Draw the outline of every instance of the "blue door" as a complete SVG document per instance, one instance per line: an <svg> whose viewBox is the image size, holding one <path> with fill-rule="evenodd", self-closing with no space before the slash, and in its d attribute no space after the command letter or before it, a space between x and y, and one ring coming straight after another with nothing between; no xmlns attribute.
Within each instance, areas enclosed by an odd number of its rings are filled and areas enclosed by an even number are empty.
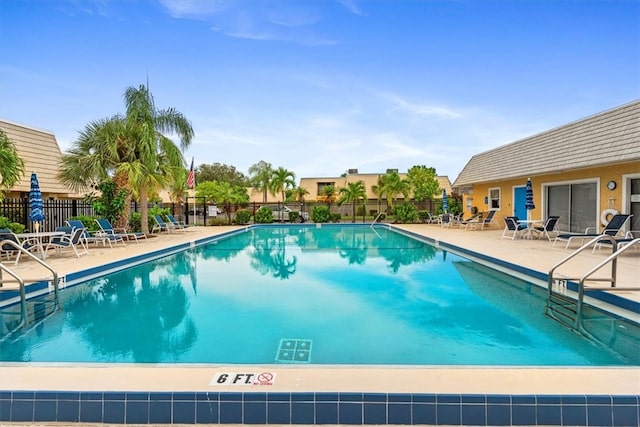
<svg viewBox="0 0 640 427"><path fill-rule="evenodd" d="M527 219L527 212L525 207L526 203L526 187L516 187L514 190L513 215L521 219Z"/></svg>

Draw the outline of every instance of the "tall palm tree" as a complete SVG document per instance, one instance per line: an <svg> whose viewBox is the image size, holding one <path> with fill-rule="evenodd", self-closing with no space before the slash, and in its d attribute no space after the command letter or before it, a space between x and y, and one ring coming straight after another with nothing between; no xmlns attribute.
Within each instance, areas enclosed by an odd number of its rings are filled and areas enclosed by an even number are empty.
<svg viewBox="0 0 640 427"><path fill-rule="evenodd" d="M322 188L322 193L325 203L327 203L330 212L332 203L336 200L336 189L334 185L327 185Z"/></svg>
<svg viewBox="0 0 640 427"><path fill-rule="evenodd" d="M4 131L0 128L0 190L3 190L12 188L21 178L25 172L23 160L20 158L14 143L9 138ZM3 192L0 191L0 202L3 198Z"/></svg>
<svg viewBox="0 0 640 427"><path fill-rule="evenodd" d="M297 186L293 190L293 195L296 201L300 202L304 202L304 200L305 196L309 194L309 191L302 187Z"/></svg>
<svg viewBox="0 0 640 427"><path fill-rule="evenodd" d="M392 207L398 195L402 194L405 199L407 199L410 192L410 186L407 180L401 178L397 172L391 172L382 176L379 180L379 191L386 194L389 207Z"/></svg>
<svg viewBox="0 0 640 427"><path fill-rule="evenodd" d="M131 195L139 196L142 219L147 217L147 201L149 192L169 184L174 176L183 173L185 162L180 149L184 149L189 145L193 136L193 130L188 120L173 108L157 111L152 96L145 85L141 85L137 88L129 87L125 92L126 115L116 115L110 118L92 122L86 126L67 154L63 158L59 173L61 181L76 191L82 190L102 180L112 177L118 188L126 189L130 195L122 215L116 221L117 226L126 226L128 221ZM179 149L164 133L176 134L182 143ZM149 234L148 222L142 220L142 232Z"/></svg>
<svg viewBox="0 0 640 427"><path fill-rule="evenodd" d="M276 192L281 192L283 204L286 202L286 193L287 189L295 188L295 174L288 170L283 167L278 167L278 169L274 170L272 174L271 183L271 188L272 194L276 195Z"/></svg>
<svg viewBox="0 0 640 427"><path fill-rule="evenodd" d="M266 203L268 199L268 193L271 187L271 180L273 175L273 171L272 167L270 163L264 161L260 161L249 168L248 172L250 176L250 182L253 187L258 190L263 192L263 203Z"/></svg>
<svg viewBox="0 0 640 427"><path fill-rule="evenodd" d="M361 179L360 181L347 183L347 187L339 189L340 196L337 204L341 205L345 203L352 203L353 210L352 217L352 222L355 222L356 212L356 206L358 201L363 201L363 204L367 199L366 190L364 182Z"/></svg>

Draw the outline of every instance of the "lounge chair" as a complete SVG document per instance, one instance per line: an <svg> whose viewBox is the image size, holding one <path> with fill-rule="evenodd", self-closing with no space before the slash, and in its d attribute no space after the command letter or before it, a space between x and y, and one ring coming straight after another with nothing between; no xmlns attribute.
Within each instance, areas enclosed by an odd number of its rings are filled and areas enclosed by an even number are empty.
<svg viewBox="0 0 640 427"><path fill-rule="evenodd" d="M464 228L466 229L476 224L480 221L480 214L478 213L473 215L467 219L462 219L456 224L458 224L460 228Z"/></svg>
<svg viewBox="0 0 640 427"><path fill-rule="evenodd" d="M129 232L124 228L114 228L108 219L103 218L101 219L96 219L96 221L100 227L102 232L107 236L111 235L115 235L119 236L123 239L128 239L126 240L134 239L138 244L140 239L146 239L147 237L144 233L140 232Z"/></svg>
<svg viewBox="0 0 640 427"><path fill-rule="evenodd" d="M80 242L84 249L88 252L88 245L92 243L102 243L104 247L108 242L110 247L112 246L111 241L113 240L108 238L110 237L104 235L104 233L98 234L93 234L85 227L84 223L80 220L67 220L66 222L68 226L75 228L80 228L84 229L84 230L81 236Z"/></svg>
<svg viewBox="0 0 640 427"><path fill-rule="evenodd" d="M504 217L505 225L501 238L509 238L513 240L517 237L521 236L523 237L528 231L528 227L524 224L520 223L517 217L512 216Z"/></svg>
<svg viewBox="0 0 640 427"><path fill-rule="evenodd" d="M439 219L439 222L442 227L450 227L452 223L452 215L448 213L444 213L446 214L442 214Z"/></svg>
<svg viewBox="0 0 640 427"><path fill-rule="evenodd" d="M559 233L554 240L553 247L560 240L564 240L567 242L565 248L568 248L573 240L580 240L582 244L587 239L592 239L599 236L608 235L615 238L616 235L620 232L624 225L632 215L630 214L616 214L605 227L602 232L598 233L590 232L594 227L588 227L585 231L585 233Z"/></svg>
<svg viewBox="0 0 640 427"><path fill-rule="evenodd" d="M83 233L87 230L84 228L62 227L57 227L55 231L64 231L65 235L61 236L57 236L51 239L45 248L45 253L51 248L56 249L56 254L59 256L62 249L71 249L78 258L82 255L78 251L78 246L80 246L85 254L89 254L87 248L83 245L82 240Z"/></svg>
<svg viewBox="0 0 640 427"><path fill-rule="evenodd" d="M0 229L0 243L6 241L10 241L14 244L8 243L3 243L0 247L0 256L7 256L7 259L11 260L11 256L16 255L15 265L17 265L19 261L22 251L17 248L13 245L16 245L30 252L38 250L38 246L34 244L31 244L28 240L22 241L9 229L2 228L4 229Z"/></svg>
<svg viewBox="0 0 640 427"><path fill-rule="evenodd" d="M549 216L545 222L541 225L531 227L531 232L536 235L537 238L546 237L550 242L552 239L550 233L558 233L554 230L559 219L559 216Z"/></svg>
<svg viewBox="0 0 640 427"><path fill-rule="evenodd" d="M167 214L166 216L169 222L170 223L177 229L185 229L189 228L193 226L192 224L186 224L186 223L182 221L178 221L172 214Z"/></svg>
<svg viewBox="0 0 640 427"><path fill-rule="evenodd" d="M153 233L156 231L161 231L159 232L165 231L168 233L172 232L172 231L176 230L176 226L171 223L168 223L163 220L161 216L157 214L153 216L156 223L153 227L151 231Z"/></svg>

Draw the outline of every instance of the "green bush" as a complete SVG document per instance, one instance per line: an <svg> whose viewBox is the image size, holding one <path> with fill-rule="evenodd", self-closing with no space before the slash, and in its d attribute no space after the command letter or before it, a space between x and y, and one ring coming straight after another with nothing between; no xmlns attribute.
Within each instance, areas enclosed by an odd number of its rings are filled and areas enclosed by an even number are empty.
<svg viewBox="0 0 640 427"><path fill-rule="evenodd" d="M234 222L239 225L244 225L249 223L251 219L251 213L249 210L245 209L241 209L236 212Z"/></svg>
<svg viewBox="0 0 640 427"><path fill-rule="evenodd" d="M419 217L416 209L414 205L409 203L404 203L400 205L394 206L393 210L396 222L401 223L413 223L418 221Z"/></svg>
<svg viewBox="0 0 640 427"><path fill-rule="evenodd" d="M260 224L273 223L273 211L270 209L266 207L260 207L255 213L255 217L254 222Z"/></svg>
<svg viewBox="0 0 640 427"><path fill-rule="evenodd" d="M300 213L296 211L293 211L289 212L289 222L293 223L297 223L300 217Z"/></svg>
<svg viewBox="0 0 640 427"><path fill-rule="evenodd" d="M315 206L312 211L312 213L311 217L313 222L318 223L325 223L329 222L330 218L330 212L328 207L324 206Z"/></svg>
<svg viewBox="0 0 640 427"><path fill-rule="evenodd" d="M330 213L330 217L329 218L332 223L337 223L341 222L341 214L339 213Z"/></svg>
<svg viewBox="0 0 640 427"><path fill-rule="evenodd" d="M0 228L8 229L17 234L21 233L24 231L25 227L23 224L11 221L8 217L0 216Z"/></svg>
<svg viewBox="0 0 640 427"><path fill-rule="evenodd" d="M213 226L223 226L228 225L228 221L226 218L222 217L215 217L213 218L208 218L208 222L207 220L208 225Z"/></svg>

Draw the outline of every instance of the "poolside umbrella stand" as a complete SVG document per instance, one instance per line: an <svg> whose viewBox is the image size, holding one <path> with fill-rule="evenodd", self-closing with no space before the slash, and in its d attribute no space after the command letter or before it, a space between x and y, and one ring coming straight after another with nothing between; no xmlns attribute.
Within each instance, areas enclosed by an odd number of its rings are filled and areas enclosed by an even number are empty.
<svg viewBox="0 0 640 427"><path fill-rule="evenodd" d="M442 197L442 205L443 213L445 213L446 214L448 210L448 199L447 195L446 190L443 190Z"/></svg>
<svg viewBox="0 0 640 427"><path fill-rule="evenodd" d="M533 193L532 184L530 178L527 179L525 194L525 208L527 211L527 219L530 220L530 214L531 210L535 209L535 206L533 200Z"/></svg>
<svg viewBox="0 0 640 427"><path fill-rule="evenodd" d="M43 201L41 191L39 185L38 179L36 173L32 173L31 177L30 186L29 200L30 212L29 217L33 225L35 232L39 232L40 222L45 220L45 216L43 208Z"/></svg>

